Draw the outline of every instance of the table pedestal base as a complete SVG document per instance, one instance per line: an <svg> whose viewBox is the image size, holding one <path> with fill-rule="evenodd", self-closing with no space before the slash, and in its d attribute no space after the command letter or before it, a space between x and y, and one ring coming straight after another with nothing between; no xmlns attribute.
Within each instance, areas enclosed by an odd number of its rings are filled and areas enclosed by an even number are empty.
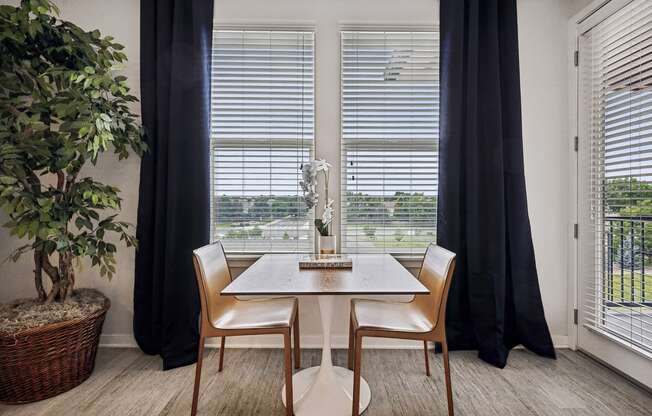
<svg viewBox="0 0 652 416"><path fill-rule="evenodd" d="M325 371L320 371L321 367L317 366L306 369L294 374L293 379L294 401L294 412L296 416L328 416L351 415L352 408L353 372L345 368L332 366L327 375ZM369 405L371 398L370 389L365 379L361 377L360 394L360 412L364 411ZM285 386L282 391L283 402L285 406Z"/></svg>
<svg viewBox="0 0 652 416"><path fill-rule="evenodd" d="M317 367L313 367L297 372L293 377L293 397L294 415L299 416L344 416L351 415L352 409L353 381L353 372L345 368L333 366L331 356L330 333L334 296L328 295L318 296L322 323L323 343L321 365ZM361 414L368 406L371 399L371 393L367 382L361 377L360 388L360 410ZM282 390L282 399L285 406L285 385Z"/></svg>

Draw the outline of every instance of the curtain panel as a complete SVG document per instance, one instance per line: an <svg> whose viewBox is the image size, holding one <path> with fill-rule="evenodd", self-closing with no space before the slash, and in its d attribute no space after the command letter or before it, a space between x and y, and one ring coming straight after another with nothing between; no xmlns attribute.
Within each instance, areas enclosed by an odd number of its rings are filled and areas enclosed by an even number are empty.
<svg viewBox="0 0 652 416"><path fill-rule="evenodd" d="M162 355L164 370L195 363L197 356L199 300L192 262L192 250L209 243L209 163L210 65L213 16L213 0L141 0L141 98L143 123L149 150L141 162L137 234L139 245L136 260L134 298L134 332L138 344L145 353Z"/></svg>
<svg viewBox="0 0 652 416"><path fill-rule="evenodd" d="M450 291L447 312L447 341L450 349L477 349L481 359L501 368L505 366L510 348L520 344L544 357L556 357L543 311L528 214L523 157L516 0L440 0L441 57L441 86L440 153L437 238L438 244L457 253L457 267Z"/></svg>

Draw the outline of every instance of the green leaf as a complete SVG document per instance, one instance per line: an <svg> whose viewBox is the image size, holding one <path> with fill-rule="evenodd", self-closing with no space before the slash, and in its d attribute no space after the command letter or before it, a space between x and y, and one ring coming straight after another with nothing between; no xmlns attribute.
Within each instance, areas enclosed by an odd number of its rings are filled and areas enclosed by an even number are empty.
<svg viewBox="0 0 652 416"><path fill-rule="evenodd" d="M96 174L88 165L97 163L103 152L112 149L120 160L134 153L141 156L146 149L138 115L130 110L137 98L129 94L127 78L118 72L126 59L122 46L97 31L87 31L72 23L63 21L57 16L58 10L50 0L21 0L19 6L0 5L0 133L0 206L9 216L6 226L12 236L31 239L27 247L38 245L47 255L67 251L76 256L89 258L95 267L102 266L104 275L111 276L115 271L116 245L102 240L119 241L128 246L137 244L135 237L127 233L127 226L111 217L99 217L105 208L120 209L119 190L89 178L78 178L78 173ZM62 174L65 179L64 184L73 184L62 189L58 184ZM31 183L26 190L22 184L27 178Z"/></svg>
<svg viewBox="0 0 652 416"><path fill-rule="evenodd" d="M25 223L21 223L14 229L16 234L19 238L20 238L24 237L27 231L27 224Z"/></svg>

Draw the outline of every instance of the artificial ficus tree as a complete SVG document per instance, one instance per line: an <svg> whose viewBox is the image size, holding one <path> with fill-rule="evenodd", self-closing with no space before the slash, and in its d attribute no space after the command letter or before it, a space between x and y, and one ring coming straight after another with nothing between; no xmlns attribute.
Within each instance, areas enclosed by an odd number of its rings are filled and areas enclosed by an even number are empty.
<svg viewBox="0 0 652 416"><path fill-rule="evenodd" d="M10 219L5 225L19 238L29 238L29 243L16 250L10 257L14 261L22 254L32 251L35 265L34 276L38 298L43 301L64 301L72 292L75 280L75 263L82 258L90 258L92 265L99 267L101 275L111 277L115 271L116 245L107 240L108 235L115 232L130 247L138 243L130 231L130 225L116 219L116 214L107 211L120 209L119 189L84 175L91 170L83 169L96 164L101 153L111 149L123 160L132 151L141 156L145 149L138 118L128 107L138 99L129 93L125 77L118 73L126 59L122 46L109 37L102 37L99 31L86 31L72 23L60 19L58 9L48 0L22 0L19 7L0 6L0 153L0 204ZM49 293L44 287L43 273L51 280Z"/></svg>

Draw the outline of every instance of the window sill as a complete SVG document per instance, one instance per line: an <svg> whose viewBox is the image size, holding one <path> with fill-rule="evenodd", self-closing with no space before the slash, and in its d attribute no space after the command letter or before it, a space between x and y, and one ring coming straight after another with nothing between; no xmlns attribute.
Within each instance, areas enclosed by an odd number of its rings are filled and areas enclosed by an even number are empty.
<svg viewBox="0 0 652 416"><path fill-rule="evenodd" d="M410 269L414 268L415 269L420 269L423 261L423 255L393 255L394 258L405 267Z"/></svg>
<svg viewBox="0 0 652 416"><path fill-rule="evenodd" d="M232 254L227 254L227 259L231 267L236 268L246 268L250 266L266 253L236 253ZM423 255L393 255L394 258L406 268L420 268L423 260Z"/></svg>
<svg viewBox="0 0 652 416"><path fill-rule="evenodd" d="M237 254L239 253L231 254L227 254L227 259L228 263L231 268L247 268L260 258L260 257L266 253L245 253Z"/></svg>

